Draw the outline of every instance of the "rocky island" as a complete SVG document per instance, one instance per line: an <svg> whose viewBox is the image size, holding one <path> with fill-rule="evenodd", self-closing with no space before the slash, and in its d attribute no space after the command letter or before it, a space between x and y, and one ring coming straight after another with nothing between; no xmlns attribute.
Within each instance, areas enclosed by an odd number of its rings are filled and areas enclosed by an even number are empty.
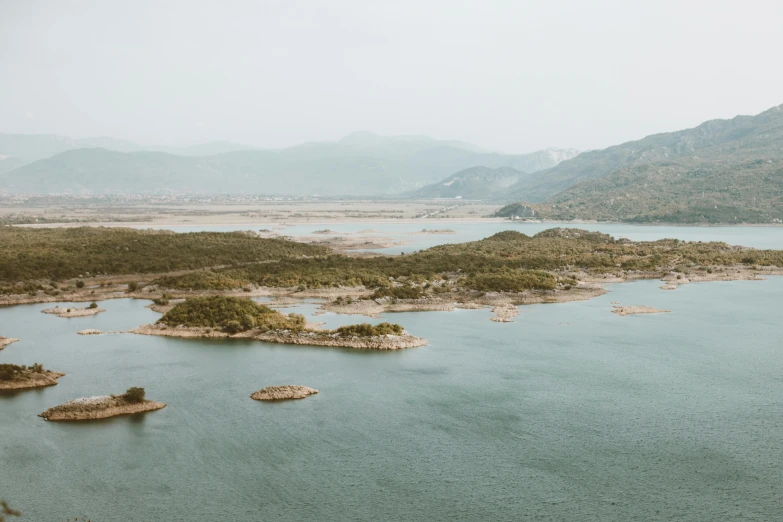
<svg viewBox="0 0 783 522"><path fill-rule="evenodd" d="M647 314L666 313L670 313L670 310L665 310L657 309L647 306L626 306L614 305L613 308L612 313L622 316L637 314Z"/></svg>
<svg viewBox="0 0 783 522"><path fill-rule="evenodd" d="M284 314L248 299L224 296L206 296L192 298L176 305L155 324L142 326L129 332L135 334L187 338L242 338L274 343L381 350L394 350L421 346L426 344L425 340L408 334L400 325L385 323L374 325L364 324L345 326L332 330L321 330L309 327L303 316L296 314Z"/></svg>
<svg viewBox="0 0 783 522"><path fill-rule="evenodd" d="M4 337L0 336L0 351L1 351L7 346L15 342L19 342L19 339L11 338Z"/></svg>
<svg viewBox="0 0 783 522"><path fill-rule="evenodd" d="M116 416L140 413L164 408L167 404L146 400L144 388L129 388L123 395L115 395L88 397L73 400L49 409L38 415L46 420L53 421L75 421L103 419Z"/></svg>
<svg viewBox="0 0 783 522"><path fill-rule="evenodd" d="M14 390L36 388L56 385L59 378L65 375L64 373L56 372L44 369L41 364L36 363L29 367L23 365L5 364L0 364L0 390Z"/></svg>
<svg viewBox="0 0 783 522"><path fill-rule="evenodd" d="M280 386L273 386L267 387L253 393L250 397L255 400L266 401L286 400L295 399L302 399L319 392L315 389L303 386L291 385L284 385Z"/></svg>
<svg viewBox="0 0 783 522"><path fill-rule="evenodd" d="M96 303L92 302L88 307L80 308L73 307L63 308L57 306L54 308L47 308L41 311L41 313L55 315L59 317L69 318L90 316L105 312L106 310L98 307Z"/></svg>

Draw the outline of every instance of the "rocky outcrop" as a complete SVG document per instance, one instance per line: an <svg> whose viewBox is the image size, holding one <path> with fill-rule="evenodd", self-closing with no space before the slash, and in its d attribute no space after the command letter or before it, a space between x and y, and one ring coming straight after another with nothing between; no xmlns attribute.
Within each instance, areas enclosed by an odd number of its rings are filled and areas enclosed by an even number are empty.
<svg viewBox="0 0 783 522"><path fill-rule="evenodd" d="M289 385L283 385L281 386L273 386L267 387L253 393L250 397L255 400L268 401L302 399L314 394L320 393L316 390L305 386Z"/></svg>
<svg viewBox="0 0 783 522"><path fill-rule="evenodd" d="M104 309L96 307L92 308L88 307L82 308L61 308L58 306L54 308L48 308L41 311L41 313L50 314L60 317L68 318L90 316L107 311Z"/></svg>
<svg viewBox="0 0 783 522"><path fill-rule="evenodd" d="M489 319L492 321L497 322L514 322L513 318L517 316L520 312L518 307L514 305L509 303L510 304L500 305L493 307L492 311L495 315Z"/></svg>
<svg viewBox="0 0 783 522"><path fill-rule="evenodd" d="M670 313L670 310L666 310L656 309L651 307L645 306L628 306L614 305L612 312L618 315L623 316L637 314L645 314L666 313Z"/></svg>
<svg viewBox="0 0 783 522"><path fill-rule="evenodd" d="M11 338L4 337L0 336L0 351L1 351L7 346L15 342L19 342L19 339Z"/></svg>

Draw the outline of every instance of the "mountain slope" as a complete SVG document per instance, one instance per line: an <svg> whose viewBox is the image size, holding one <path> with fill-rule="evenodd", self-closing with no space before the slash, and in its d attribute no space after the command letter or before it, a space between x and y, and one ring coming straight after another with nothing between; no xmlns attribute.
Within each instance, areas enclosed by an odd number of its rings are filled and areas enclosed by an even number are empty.
<svg viewBox="0 0 783 522"><path fill-rule="evenodd" d="M461 197L467 199L484 199L512 185L528 174L509 167L501 167L494 169L483 167L472 167L456 173L442 181L422 188L410 195L415 198L425 199L432 198L452 198Z"/></svg>
<svg viewBox="0 0 783 522"><path fill-rule="evenodd" d="M755 116L739 116L729 120L711 120L691 129L654 135L598 151L585 152L548 170L541 172L539 176L523 179L512 187L504 199L510 201L516 200L532 202L540 202L581 182L605 177L621 169L630 169L660 163L683 161L684 166L695 158L701 161L701 168L707 168L711 162L718 166L727 161L748 161L777 158L783 156L783 106L778 106Z"/></svg>

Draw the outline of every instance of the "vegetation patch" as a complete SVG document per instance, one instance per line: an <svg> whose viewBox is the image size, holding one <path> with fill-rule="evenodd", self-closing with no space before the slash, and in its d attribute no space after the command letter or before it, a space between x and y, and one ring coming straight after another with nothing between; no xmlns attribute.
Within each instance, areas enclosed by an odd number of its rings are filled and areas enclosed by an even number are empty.
<svg viewBox="0 0 783 522"><path fill-rule="evenodd" d="M176 305L157 322L171 326L179 326L218 329L226 333L232 334L253 329L264 331L277 330L291 330L298 331L305 328L305 318L297 314L284 315L265 306L248 299L220 296L208 296L189 299Z"/></svg>

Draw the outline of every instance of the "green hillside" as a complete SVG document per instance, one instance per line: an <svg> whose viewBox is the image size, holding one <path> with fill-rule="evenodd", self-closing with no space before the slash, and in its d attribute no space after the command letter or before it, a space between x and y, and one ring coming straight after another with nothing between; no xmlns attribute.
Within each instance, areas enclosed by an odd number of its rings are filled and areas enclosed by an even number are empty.
<svg viewBox="0 0 783 522"><path fill-rule="evenodd" d="M466 199L484 199L512 185L529 174L507 167L502 167L495 169L484 167L473 167L461 171L437 183L426 186L413 193L412 197L425 199L430 198L453 198L460 197Z"/></svg>
<svg viewBox="0 0 783 522"><path fill-rule="evenodd" d="M638 172L646 166L678 164L682 175L698 169L702 176L709 176L713 170L717 176L728 165L743 165L757 161L783 159L783 106L778 106L755 116L739 116L729 120L711 120L691 129L668 133L658 134L598 151L586 152L553 168L541 172L538 176L522 179L507 192L497 196L507 201L542 202L582 182L604 178L623 169L629 172ZM601 190L605 190L608 186L601 184Z"/></svg>

